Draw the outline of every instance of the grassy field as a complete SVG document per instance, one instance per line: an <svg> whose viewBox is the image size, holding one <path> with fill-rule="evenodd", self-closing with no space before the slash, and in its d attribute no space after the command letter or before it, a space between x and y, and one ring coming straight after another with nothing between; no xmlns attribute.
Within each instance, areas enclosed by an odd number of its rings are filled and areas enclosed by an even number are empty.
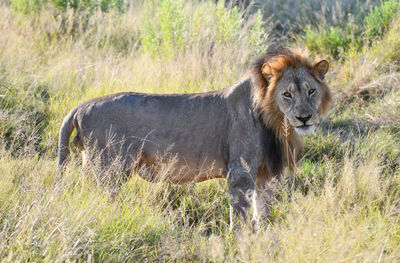
<svg viewBox="0 0 400 263"><path fill-rule="evenodd" d="M82 1L2 0L0 4L0 258L2 262L199 262L400 262L400 1L379 1L336 0L328 1L257 1L247 4L225 3L221 1L157 0L126 2L122 0ZM294 173L285 172L277 183L271 222L263 224L257 235L246 229L236 234L229 232L229 206L225 180L214 180L192 185L177 186L164 183L150 184L135 176L122 186L118 201L111 202L111 190L92 169L82 170L76 150L64 176L58 181L55 176L58 129L64 117L73 107L90 98L121 91L168 93L199 92L220 89L237 82L257 56L279 45L308 49L313 57L326 58L332 64L327 79L335 96L335 103L330 113L313 135L305 138L305 152ZM168 172L167 164L159 174Z"/></svg>

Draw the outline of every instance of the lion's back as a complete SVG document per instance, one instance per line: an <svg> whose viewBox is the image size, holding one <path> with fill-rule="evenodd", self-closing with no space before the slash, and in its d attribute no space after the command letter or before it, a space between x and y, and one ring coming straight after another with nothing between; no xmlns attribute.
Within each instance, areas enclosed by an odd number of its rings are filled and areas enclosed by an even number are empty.
<svg viewBox="0 0 400 263"><path fill-rule="evenodd" d="M218 92L209 93L174 95L163 95L132 93L122 93L98 98L80 105L76 113L76 121L80 137L88 144L88 138L94 139L99 147L103 148L110 144L110 140L114 140L119 147L123 144L134 152L144 145L143 150L149 155L154 155L158 152L169 151L179 154L193 160L215 159L225 155L227 125L227 110L226 103Z"/></svg>

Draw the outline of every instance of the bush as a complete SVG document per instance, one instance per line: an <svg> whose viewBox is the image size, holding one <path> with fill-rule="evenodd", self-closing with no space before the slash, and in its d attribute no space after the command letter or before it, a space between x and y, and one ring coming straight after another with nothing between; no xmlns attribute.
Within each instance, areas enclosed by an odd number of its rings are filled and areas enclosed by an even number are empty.
<svg viewBox="0 0 400 263"><path fill-rule="evenodd" d="M101 10L103 12L107 12L111 10L116 10L122 12L126 10L126 6L127 4L125 0L10 0L11 7L15 10L21 12L28 14L40 12L45 5L49 3L55 7L59 12L64 12L69 8L75 11L86 11L91 13L97 10Z"/></svg>
<svg viewBox="0 0 400 263"><path fill-rule="evenodd" d="M382 1L380 5L373 7L371 5L369 11L365 17L358 15L354 21L349 21L349 23L336 26L328 26L327 24L316 27L309 24L304 31L303 41L307 48L318 53L331 55L332 57L337 58L344 56L348 50L360 50L364 45L368 45L374 40L382 38L387 31L394 15L400 10L400 2L397 0ZM361 25L363 20L364 27L360 27L357 23ZM353 14L349 13L349 17Z"/></svg>
<svg viewBox="0 0 400 263"><path fill-rule="evenodd" d="M384 33L388 31L389 25L393 17L398 11L400 8L400 2L397 0L390 0L382 2L381 6L371 7L370 12L365 19L365 31L366 35L370 40L372 39L381 38L384 34Z"/></svg>
<svg viewBox="0 0 400 263"><path fill-rule="evenodd" d="M335 58L339 58L343 51L347 50L351 47L357 45L357 39L351 34L351 29L343 30L339 27L319 28L321 29L314 28L309 25L305 30L304 42L308 49L312 51L329 55Z"/></svg>
<svg viewBox="0 0 400 263"><path fill-rule="evenodd" d="M350 24L358 33L362 33L364 18L369 12L370 7L379 4L381 0L330 0L326 1L308 0L300 0L296 1L290 0L282 0L280 1L264 1L262 8L264 17L270 17L273 28L273 35L277 36L281 39L289 38L290 41L293 33L302 35L308 24L314 27L325 27L323 28L338 27L344 29ZM263 1L256 1L261 3Z"/></svg>
<svg viewBox="0 0 400 263"><path fill-rule="evenodd" d="M174 55L176 52L183 51L185 47L185 37L184 35L187 30L187 22L189 21L189 17L184 12L184 2L180 0L176 1L172 0L163 0L157 9L158 3L151 2L151 4L147 4L145 10L147 11L145 15L145 20L143 23L141 31L141 42L145 51L147 51L152 54L158 53L162 53L167 56ZM153 18L155 14L156 19Z"/></svg>
<svg viewBox="0 0 400 263"><path fill-rule="evenodd" d="M371 54L380 62L393 62L398 65L400 61L400 39L399 35L400 25L400 16L396 15L396 19L394 19L391 23L390 29L384 35L378 45L371 46ZM392 84L390 87L397 87Z"/></svg>
<svg viewBox="0 0 400 263"><path fill-rule="evenodd" d="M212 52L214 48L223 47L229 47L234 44L240 46L246 46L254 56L258 55L266 51L266 39L268 35L264 30L262 16L260 12L245 18L238 7L226 8L223 1L216 2L208 1L193 4L188 1L182 1L162 0L161 3L150 2L146 2L145 7L146 13L141 25L140 35L141 43L145 52L153 56L158 56L171 57L185 52L196 47L202 47L205 52Z"/></svg>

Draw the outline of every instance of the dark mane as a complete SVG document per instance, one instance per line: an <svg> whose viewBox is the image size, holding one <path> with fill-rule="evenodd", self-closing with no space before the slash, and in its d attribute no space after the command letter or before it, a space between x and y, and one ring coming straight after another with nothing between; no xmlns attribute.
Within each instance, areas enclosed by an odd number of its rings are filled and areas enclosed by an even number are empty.
<svg viewBox="0 0 400 263"><path fill-rule="evenodd" d="M282 142L272 129L268 128L263 124L261 133L262 139L261 137L263 151L262 164L262 169L266 170L271 176L275 176L280 175L282 171L285 163L285 158L283 152Z"/></svg>

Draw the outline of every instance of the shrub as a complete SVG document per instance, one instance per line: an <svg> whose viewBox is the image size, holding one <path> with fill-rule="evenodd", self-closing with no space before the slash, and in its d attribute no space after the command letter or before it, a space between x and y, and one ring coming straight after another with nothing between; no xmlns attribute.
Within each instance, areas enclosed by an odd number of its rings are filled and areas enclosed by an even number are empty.
<svg viewBox="0 0 400 263"><path fill-rule="evenodd" d="M248 45L251 52L250 56L253 58L260 56L262 54L266 53L267 51L268 46L266 44L266 39L268 38L268 34L265 30L264 27L264 23L260 9L256 14L254 24L251 28L249 32L249 38Z"/></svg>
<svg viewBox="0 0 400 263"><path fill-rule="evenodd" d="M399 35L400 25L400 16L396 15L396 19L394 19L391 23L390 29L384 35L378 45L371 46L371 52L370 52L377 61L382 62L395 62L395 64L398 64L400 60L400 39ZM390 87L397 87L393 83Z"/></svg>
<svg viewBox="0 0 400 263"><path fill-rule="evenodd" d="M384 33L388 31L389 26L390 22L395 14L397 13L400 8L400 2L397 0L389 0L381 2L382 4L373 8L371 7L368 15L365 19L365 32L367 37L371 39L380 38L382 37Z"/></svg>
<svg viewBox="0 0 400 263"><path fill-rule="evenodd" d="M177 1L167 0L163 0L159 3L153 2L145 2L145 15L140 28L140 38L144 51L153 56L158 56L171 57L185 52L190 49L201 47L205 52L209 52L218 47L245 46L249 49L251 54L258 55L266 51L266 39L268 35L265 31L261 12L245 17L237 6L230 8L225 7L224 1L218 1L217 3L210 1L195 3L181 0Z"/></svg>
<svg viewBox="0 0 400 263"><path fill-rule="evenodd" d="M316 52L325 54L330 55L335 58L339 58L340 54L351 47L357 45L357 39L351 34L351 29L343 30L338 27L323 27L319 29L314 28L309 25L305 28L304 42L308 49Z"/></svg>
<svg viewBox="0 0 400 263"><path fill-rule="evenodd" d="M164 0L160 2L159 9L156 8L157 3L146 4L145 22L144 20L141 31L141 42L145 51L152 53L150 54L162 53L169 57L179 51L183 51L185 47L185 42L184 35L187 30L187 25L189 18L184 12L184 2L180 0L176 1L172 0ZM155 14L156 20L154 17Z"/></svg>
<svg viewBox="0 0 400 263"><path fill-rule="evenodd" d="M70 8L76 11L86 11L91 13L96 10L100 10L103 12L107 12L111 10L116 10L122 12L126 10L126 4L127 4L125 0L10 0L11 7L15 10L21 12L28 14L40 12L45 5L50 3L52 5L56 8L58 12L63 12Z"/></svg>
<svg viewBox="0 0 400 263"><path fill-rule="evenodd" d="M218 1L217 5L216 16L216 34L215 38L216 43L221 43L230 45L239 38L239 33L243 23L243 18L239 13L237 5L230 10L226 9L223 1Z"/></svg>
<svg viewBox="0 0 400 263"><path fill-rule="evenodd" d="M317 27L312 26L309 24L304 31L304 35L302 38L307 48L318 53L328 54L336 58L344 55L344 53L350 50L360 50L363 45L368 45L374 40L382 38L384 34L388 31L390 23L395 14L400 10L400 2L397 0L389 0L381 2L378 6L371 7L365 17L359 15L352 21L347 24L341 24L330 26L327 24ZM360 28L359 24L363 23L361 22L364 21L364 26ZM349 17L353 14L349 13Z"/></svg>
<svg viewBox="0 0 400 263"><path fill-rule="evenodd" d="M273 35L282 38L287 38L291 39L293 33L302 35L307 25L315 27L323 26L324 28L337 27L344 29L350 24L357 32L362 34L364 18L369 12L370 7L379 4L381 0L330 0L326 1L310 0L300 0L296 1L290 0L282 0L280 1L264 1L265 3L262 7L264 17L271 17L273 31Z"/></svg>

